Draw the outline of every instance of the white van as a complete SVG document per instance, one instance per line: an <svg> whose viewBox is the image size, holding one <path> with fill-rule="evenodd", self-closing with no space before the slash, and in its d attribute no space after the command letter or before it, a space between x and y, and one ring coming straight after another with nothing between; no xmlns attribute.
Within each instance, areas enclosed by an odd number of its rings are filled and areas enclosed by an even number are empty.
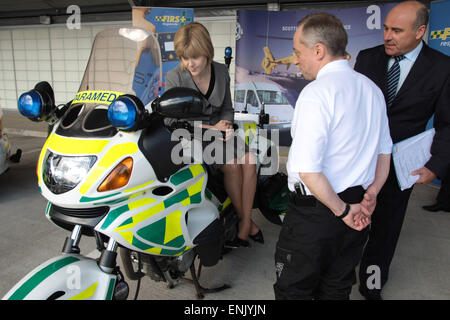
<svg viewBox="0 0 450 320"><path fill-rule="evenodd" d="M262 105L264 102L265 113L269 114L270 122L268 127L276 128L280 129L285 128L289 128L293 116L294 108L289 103L286 97L277 85L269 83L255 82L238 83L235 87L234 94L235 95L234 104L235 111L246 111L249 113L260 113Z"/></svg>

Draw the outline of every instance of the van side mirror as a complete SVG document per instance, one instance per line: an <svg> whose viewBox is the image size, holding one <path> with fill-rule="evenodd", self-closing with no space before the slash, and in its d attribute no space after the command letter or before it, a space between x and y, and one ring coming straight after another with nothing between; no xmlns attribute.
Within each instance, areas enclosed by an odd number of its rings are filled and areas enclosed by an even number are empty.
<svg viewBox="0 0 450 320"><path fill-rule="evenodd" d="M242 112L243 113L248 113L248 105L251 103L247 102L246 101L245 106Z"/></svg>

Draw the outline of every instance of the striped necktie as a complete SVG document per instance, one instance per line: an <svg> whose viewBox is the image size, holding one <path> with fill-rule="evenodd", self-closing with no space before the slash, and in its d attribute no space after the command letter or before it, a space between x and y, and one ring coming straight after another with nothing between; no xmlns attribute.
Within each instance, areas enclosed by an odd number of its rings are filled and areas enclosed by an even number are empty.
<svg viewBox="0 0 450 320"><path fill-rule="evenodd" d="M405 58L404 54L399 56L394 57L395 61L394 63L388 71L387 77L388 77L387 87L388 91L388 95L387 106L390 107L396 95L397 88L400 74L400 70L399 61L403 60Z"/></svg>

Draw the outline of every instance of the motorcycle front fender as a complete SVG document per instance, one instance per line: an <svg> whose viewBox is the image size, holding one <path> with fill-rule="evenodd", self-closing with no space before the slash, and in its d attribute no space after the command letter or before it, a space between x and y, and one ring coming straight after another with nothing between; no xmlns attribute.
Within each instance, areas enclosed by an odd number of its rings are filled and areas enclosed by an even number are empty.
<svg viewBox="0 0 450 320"><path fill-rule="evenodd" d="M62 300L108 300L112 299L116 280L116 275L103 272L97 265L97 261L80 255L72 254L63 254L63 255L50 259L33 270L15 285L3 298L3 300L53 300L57 299Z"/></svg>

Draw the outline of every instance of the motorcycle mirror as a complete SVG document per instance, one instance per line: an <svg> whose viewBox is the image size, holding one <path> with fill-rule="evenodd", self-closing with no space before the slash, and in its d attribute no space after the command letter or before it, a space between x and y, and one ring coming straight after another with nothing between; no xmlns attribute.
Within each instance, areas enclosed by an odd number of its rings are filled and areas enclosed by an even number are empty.
<svg viewBox="0 0 450 320"><path fill-rule="evenodd" d="M38 91L42 94L48 96L49 101L54 107L55 103L55 100L54 93L53 89L49 83L45 81L43 81L38 83L37 83L34 88L34 89Z"/></svg>
<svg viewBox="0 0 450 320"><path fill-rule="evenodd" d="M208 101L196 90L190 88L180 87L175 87L166 91L158 98L152 102L152 111L164 117L189 120L190 119L198 119L212 114L212 108Z"/></svg>

